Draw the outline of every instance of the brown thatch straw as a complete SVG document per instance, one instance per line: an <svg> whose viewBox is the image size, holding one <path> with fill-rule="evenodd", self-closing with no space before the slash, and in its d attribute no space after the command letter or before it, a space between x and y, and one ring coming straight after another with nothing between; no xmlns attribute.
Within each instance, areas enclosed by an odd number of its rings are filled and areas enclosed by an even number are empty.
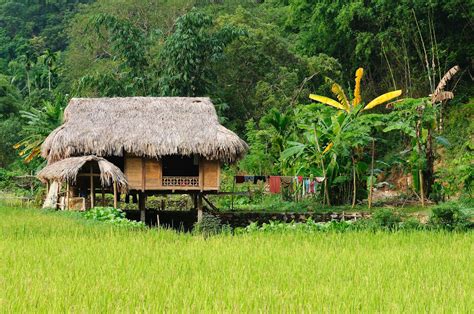
<svg viewBox="0 0 474 314"><path fill-rule="evenodd" d="M75 183L80 169L88 162L97 162L100 170L100 178L103 186L111 186L115 180L119 191L124 193L128 191L128 183L122 171L116 166L102 157L92 156L84 156L82 157L70 157L51 164L42 169L37 176L42 182L53 181Z"/></svg>
<svg viewBox="0 0 474 314"><path fill-rule="evenodd" d="M130 97L128 98L75 98L71 100L64 113L64 124L52 132L45 141L42 147L42 156L52 162L72 156L90 155L103 156L122 156L125 152L140 156L145 156L153 158L174 154L187 155L196 154L209 159L216 159L226 162L234 162L243 156L248 148L247 144L234 133L219 124L215 109L209 98L161 97Z"/></svg>

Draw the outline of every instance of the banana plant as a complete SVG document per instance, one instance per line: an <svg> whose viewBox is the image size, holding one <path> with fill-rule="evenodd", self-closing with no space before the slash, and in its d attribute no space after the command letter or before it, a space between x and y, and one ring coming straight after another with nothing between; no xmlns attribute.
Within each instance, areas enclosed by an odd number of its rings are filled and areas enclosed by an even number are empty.
<svg viewBox="0 0 474 314"><path fill-rule="evenodd" d="M360 105L362 104L361 89L361 82L364 72L363 68L358 68L355 74L355 86L354 90L353 99L349 101L344 91L340 85L335 82L332 85L331 91L337 98L337 100L327 97L314 94L310 94L309 98L316 101L333 107L348 113L354 112L352 111L357 110L363 111L372 109L397 97L402 94L402 90L397 90L385 93L375 98L368 103L360 110Z"/></svg>
<svg viewBox="0 0 474 314"><path fill-rule="evenodd" d="M340 132L346 132L349 127L356 121L360 112L372 109L397 97L402 94L402 90L397 90L382 94L369 102L365 105L363 105L361 93L361 82L364 72L363 68L357 68L355 75L355 84L353 97L350 101L341 86L334 81L331 88L332 93L336 96L337 100L320 95L310 94L309 98L321 103L335 108L347 113L349 119L344 122L346 122L341 129ZM356 168L357 170L356 160L353 153L351 157L352 161L353 191L352 206L355 206L357 190L356 189ZM324 152L326 153L334 146L334 142L330 142ZM359 147L353 147L356 149Z"/></svg>

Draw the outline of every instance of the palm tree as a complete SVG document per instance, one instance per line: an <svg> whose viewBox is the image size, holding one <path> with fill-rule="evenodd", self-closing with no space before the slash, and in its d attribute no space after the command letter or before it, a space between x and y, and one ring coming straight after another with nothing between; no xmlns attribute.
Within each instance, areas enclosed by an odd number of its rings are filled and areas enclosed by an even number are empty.
<svg viewBox="0 0 474 314"><path fill-rule="evenodd" d="M52 70L57 60L57 53L52 52L49 48L45 51L44 55L44 59L43 61L46 66L47 66L48 70L48 90L51 91L51 82Z"/></svg>
<svg viewBox="0 0 474 314"><path fill-rule="evenodd" d="M26 74L27 82L28 95L31 96L31 85L30 72L33 67L35 64L33 57L34 56L30 53L26 53L26 54L21 56L20 59L21 61L24 65Z"/></svg>

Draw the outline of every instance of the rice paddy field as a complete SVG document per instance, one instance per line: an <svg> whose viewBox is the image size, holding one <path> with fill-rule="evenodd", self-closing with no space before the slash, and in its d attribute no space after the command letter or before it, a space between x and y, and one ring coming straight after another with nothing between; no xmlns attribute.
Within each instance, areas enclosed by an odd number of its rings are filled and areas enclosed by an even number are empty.
<svg viewBox="0 0 474 314"><path fill-rule="evenodd" d="M0 312L152 312L161 311L184 312L330 312L472 312L474 308L474 233L451 233L428 231L402 232L358 232L306 234L300 233L272 234L225 235L206 238L165 230L128 230L87 221L73 214L45 212L35 209L0 207Z"/></svg>

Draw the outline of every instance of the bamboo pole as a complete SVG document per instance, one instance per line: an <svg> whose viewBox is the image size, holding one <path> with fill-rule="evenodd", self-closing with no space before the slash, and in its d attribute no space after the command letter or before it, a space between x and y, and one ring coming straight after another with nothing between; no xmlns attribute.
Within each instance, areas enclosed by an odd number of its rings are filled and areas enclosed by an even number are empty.
<svg viewBox="0 0 474 314"><path fill-rule="evenodd" d="M350 207L354 208L355 207L356 199L357 188L356 183L356 178L355 161L354 156L350 156L352 157L353 171L353 189L352 206Z"/></svg>
<svg viewBox="0 0 474 314"><path fill-rule="evenodd" d="M372 147L371 166L371 172L369 188L368 207L370 210L372 203L373 189L373 185L374 167L374 163L375 145L375 140L376 139L372 138Z"/></svg>
<svg viewBox="0 0 474 314"><path fill-rule="evenodd" d="M423 174L422 169L419 169L419 176L420 192L420 196L422 207L426 206L425 205L424 198L424 193L423 178Z"/></svg>

